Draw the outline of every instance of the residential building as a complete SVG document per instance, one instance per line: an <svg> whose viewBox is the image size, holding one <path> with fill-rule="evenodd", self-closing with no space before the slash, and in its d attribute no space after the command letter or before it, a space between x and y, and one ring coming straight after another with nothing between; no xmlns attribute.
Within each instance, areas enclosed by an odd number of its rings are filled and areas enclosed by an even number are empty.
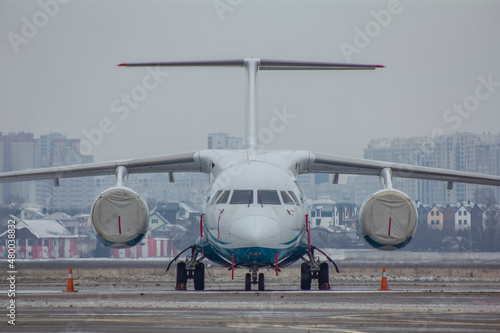
<svg viewBox="0 0 500 333"><path fill-rule="evenodd" d="M371 140L364 152L364 157L368 159L433 167L464 171L500 175L500 134L489 134L455 133L448 135L437 136L433 138L423 137L380 139ZM478 185L455 183L453 190L447 190L444 182L411 179L395 178L393 182L394 187L406 193L412 198L427 204L445 204L451 202L465 202L473 199L474 191L482 187ZM497 198L500 198L500 188L496 187L494 189Z"/></svg>
<svg viewBox="0 0 500 333"><path fill-rule="evenodd" d="M20 133L10 133L3 135L0 131L0 171L4 172L28 169L34 168L34 154L35 140L32 133L18 132ZM2 200L0 203L7 204L11 202L22 200L27 201L34 201L34 182L18 182L16 183L10 183L0 184L0 197Z"/></svg>
<svg viewBox="0 0 500 333"><path fill-rule="evenodd" d="M54 186L54 180L36 181L36 187L35 202L53 209L64 210L68 209L89 210L95 199L95 183L91 176L82 178L68 178L60 179L58 186ZM56 133L51 133L46 135L42 135L36 141L34 152L36 168L59 166L74 164L90 163L93 162L93 156L80 155L80 139L70 139L64 135Z"/></svg>
<svg viewBox="0 0 500 333"><path fill-rule="evenodd" d="M355 203L337 203L337 208L339 212L339 225L355 230L357 225L359 216L359 210Z"/></svg>
<svg viewBox="0 0 500 333"><path fill-rule="evenodd" d="M421 226L427 226L428 224L428 214L432 207L429 205L425 205L417 201L416 203L417 211L417 228Z"/></svg>
<svg viewBox="0 0 500 333"><path fill-rule="evenodd" d="M150 212L149 219L149 231L153 231L157 229L170 224L163 216L154 209L154 210Z"/></svg>
<svg viewBox="0 0 500 333"><path fill-rule="evenodd" d="M443 235L446 236L454 236L455 234L455 215L458 209L458 206L454 205L447 205L442 212L442 227Z"/></svg>
<svg viewBox="0 0 500 333"><path fill-rule="evenodd" d="M111 257L116 258L134 258L157 257L169 257L177 255L177 249L172 246L172 240L170 239L144 238L140 243L135 246L130 248L118 249L115 248L111 249Z"/></svg>
<svg viewBox="0 0 500 333"><path fill-rule="evenodd" d="M208 149L243 149L243 137L232 137L225 133L209 133L208 136Z"/></svg>
<svg viewBox="0 0 500 333"><path fill-rule="evenodd" d="M38 139L34 139L33 133L18 132L5 135L0 134L0 171L10 171L75 164L88 163L93 161L93 157L81 155L79 151L80 139L68 139L65 135L54 133L43 135ZM8 183L0 185L0 195L1 203L7 204L13 201L24 201L37 203L49 208L55 208L66 209L70 208L83 209L89 209L94 199L94 181L90 178L74 178L70 179L61 179L58 186L54 186L54 180L49 180L26 182Z"/></svg>
<svg viewBox="0 0 500 333"><path fill-rule="evenodd" d="M61 258L73 258L77 255L76 246L77 237L68 230L57 220L18 220L16 224L16 258L24 259L31 258L35 259L40 258L50 259ZM6 258L7 250L7 244L8 230L0 235L0 255Z"/></svg>
<svg viewBox="0 0 500 333"><path fill-rule="evenodd" d="M475 204L471 210L470 212L471 224L470 228L471 238L481 239L482 238L483 226L484 217L486 210L486 206L477 204Z"/></svg>
<svg viewBox="0 0 500 333"><path fill-rule="evenodd" d="M433 206L430 210L427 216L427 220L428 228L431 229L443 230L443 212L445 208L443 205L433 205Z"/></svg>
<svg viewBox="0 0 500 333"><path fill-rule="evenodd" d="M328 200L318 200L313 202L310 206L310 218L311 228L320 227L328 227L339 226L339 211L337 206L334 201Z"/></svg>
<svg viewBox="0 0 500 333"><path fill-rule="evenodd" d="M337 203L328 199L320 199L318 200L308 200L309 212L309 219L312 228L317 227L338 227L356 229L356 225L359 215L359 210L356 204L350 203Z"/></svg>
<svg viewBox="0 0 500 333"><path fill-rule="evenodd" d="M474 206L469 203L461 203L456 211L455 216L455 229L456 231L463 230L470 230L471 226L471 219L472 215L471 212Z"/></svg>

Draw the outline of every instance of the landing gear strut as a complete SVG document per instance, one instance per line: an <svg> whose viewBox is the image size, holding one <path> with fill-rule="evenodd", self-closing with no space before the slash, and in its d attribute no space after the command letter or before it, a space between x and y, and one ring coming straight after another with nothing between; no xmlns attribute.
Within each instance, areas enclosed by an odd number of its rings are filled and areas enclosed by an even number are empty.
<svg viewBox="0 0 500 333"><path fill-rule="evenodd" d="M194 245L184 250L172 260L166 269L167 273L172 263L176 261L180 256L181 254L190 249L191 249L191 255L186 256L186 261L182 261L178 262L177 266L176 279L176 290L187 290L187 280L192 279L194 283L194 290L204 290L205 284L205 266L203 262L204 256L202 256L197 260L198 253L199 253L197 249Z"/></svg>
<svg viewBox="0 0 500 333"><path fill-rule="evenodd" d="M251 285L254 284L258 285L258 290L260 291L264 291L265 289L265 278L264 273L261 273L257 274L259 268L255 267L251 267L253 268L250 268L251 274L250 272L245 274L245 290L247 291L251 291Z"/></svg>
<svg viewBox="0 0 500 333"><path fill-rule="evenodd" d="M301 259L305 261L301 264L301 290L310 290L313 278L318 280L318 290L330 290L331 288L329 282L329 269L328 262L320 262L319 257L314 257L314 250L317 250L321 253L333 264L336 269L337 273L339 272L337 265L322 251L311 245L307 253L308 259L303 258Z"/></svg>

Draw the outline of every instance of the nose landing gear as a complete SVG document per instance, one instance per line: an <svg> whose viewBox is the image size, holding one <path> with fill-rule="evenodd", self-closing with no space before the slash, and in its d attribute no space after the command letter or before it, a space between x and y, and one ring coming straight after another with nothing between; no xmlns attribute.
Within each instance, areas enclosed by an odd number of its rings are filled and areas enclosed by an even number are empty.
<svg viewBox="0 0 500 333"><path fill-rule="evenodd" d="M259 269L256 267L252 267L251 269L250 267L251 274L250 272L245 274L245 291L251 291L251 285L254 284L258 285L258 290L260 291L264 291L265 289L265 278L264 273L261 273L257 274L257 273Z"/></svg>
<svg viewBox="0 0 500 333"><path fill-rule="evenodd" d="M303 257L302 260L304 261L301 265L301 290L310 290L313 278L318 280L318 290L330 290L331 288L329 282L329 269L328 262L321 262L319 258L314 256L314 250L317 250L325 256L334 266L338 274L339 272L338 267L331 258L322 251L317 248L311 245L307 253L308 257L308 260Z"/></svg>

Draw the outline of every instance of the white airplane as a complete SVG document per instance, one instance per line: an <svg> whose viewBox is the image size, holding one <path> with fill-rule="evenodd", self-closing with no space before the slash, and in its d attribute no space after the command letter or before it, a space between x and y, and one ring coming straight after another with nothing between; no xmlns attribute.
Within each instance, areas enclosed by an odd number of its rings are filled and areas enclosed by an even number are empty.
<svg viewBox="0 0 500 333"><path fill-rule="evenodd" d="M323 252L310 244L308 210L303 193L297 181L298 175L308 173L331 173L336 184L339 174L350 174L379 176L383 184L381 190L369 196L362 205L359 218L360 232L368 244L377 249L392 250L401 248L410 242L417 223L417 208L408 196L392 187L392 176L446 181L448 190L457 182L500 186L500 176L489 175L352 158L307 151L286 150L282 151L260 150L257 146L257 74L259 70L373 70L385 66L270 60L249 58L239 60L217 61L138 63L119 64L128 67L157 66L182 67L192 66L209 67L244 67L247 75L245 150L208 150L125 160L0 173L0 182L8 182L53 179L57 185L60 178L116 174L116 185L100 194L92 208L92 222L98 239L105 245L116 248L133 247L142 240L148 229L148 208L142 196L126 186L128 174L137 173L168 172L172 181L174 172L198 172L210 174L210 180L200 222L200 235L195 244L179 254L169 265L187 250L191 250L185 261L178 261L176 289L186 289L187 279L194 279L194 290L205 290L204 258L228 267L233 271L237 268L245 268L249 270L245 277L245 290L251 290L251 284L257 284L259 290L264 290L264 273L257 274L260 268L272 268L278 273L281 268L303 259L301 267L301 290L310 290L312 279L318 279L318 289L329 289L329 261L337 268L331 259L322 262L314 255L315 250Z"/></svg>

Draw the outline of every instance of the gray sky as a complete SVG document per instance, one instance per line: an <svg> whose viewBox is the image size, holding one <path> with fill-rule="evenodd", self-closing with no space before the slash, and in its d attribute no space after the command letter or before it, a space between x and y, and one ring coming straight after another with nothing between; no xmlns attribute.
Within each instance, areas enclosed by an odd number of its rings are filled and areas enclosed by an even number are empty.
<svg viewBox="0 0 500 333"><path fill-rule="evenodd" d="M229 0L205 1L72 1L54 6L55 0L30 1L2 0L0 4L0 132L30 131L36 135L56 132L86 140L86 151L95 155L96 161L172 153L206 148L207 132L226 132L234 136L243 136L245 74L242 69L164 69L154 77L143 68L120 68L115 65L124 62L165 61L257 57L261 58L383 64L388 68L373 71L301 72L261 72L259 76L260 128L269 128L276 111L296 116L266 140L266 149L304 149L351 156L362 157L363 149L371 138L422 136L436 133L500 131L500 38L500 1L289 1ZM94 134L94 143L85 136L85 132ZM125 95L136 96L127 103ZM100 125L102 138L96 134Z"/></svg>

